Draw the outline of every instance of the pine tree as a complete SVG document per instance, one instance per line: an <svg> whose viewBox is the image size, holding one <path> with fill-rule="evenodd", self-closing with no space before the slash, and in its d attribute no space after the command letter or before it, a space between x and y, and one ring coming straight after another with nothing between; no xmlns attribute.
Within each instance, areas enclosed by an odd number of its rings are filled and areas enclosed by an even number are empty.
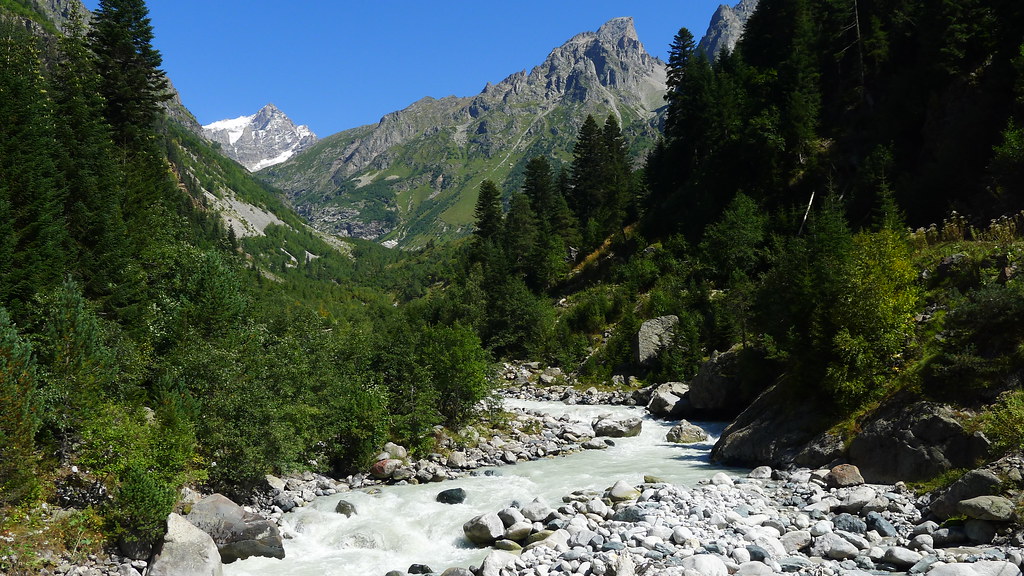
<svg viewBox="0 0 1024 576"><path fill-rule="evenodd" d="M605 157L603 140L600 126L592 116L588 115L581 128L574 148L571 175L572 194L570 204L583 228L590 228L604 200L603 196L604 184L602 165ZM586 238L587 243L594 242L594 238Z"/></svg>
<svg viewBox="0 0 1024 576"><path fill-rule="evenodd" d="M98 8L94 13L89 39L102 80L100 90L106 102L106 119L112 127L119 143L137 147L147 139L161 113L160 104L170 98L167 79L160 68L162 61L161 53L152 47L153 32L145 0L101 0Z"/></svg>
<svg viewBox="0 0 1024 576"><path fill-rule="evenodd" d="M58 166L68 189L65 208L70 235L76 246L77 269L84 279L86 293L92 296L106 297L122 282L126 264L126 230L121 211L123 196L111 130L104 120L104 102L99 91L101 79L96 71L87 45L81 17L76 11L65 28L65 34L59 41L53 67L53 96L57 133L61 144Z"/></svg>
<svg viewBox="0 0 1024 576"><path fill-rule="evenodd" d="M537 280L533 277L536 267L530 259L535 255L539 232L538 219L530 204L530 199L523 193L512 195L509 211L505 218L503 247L512 273L526 279L528 284L535 285Z"/></svg>
<svg viewBox="0 0 1024 576"><path fill-rule="evenodd" d="M633 180L628 153L628 147L616 117L611 114L607 118L601 133L604 157L601 166L604 177L604 187L600 218L604 235L609 235L621 229L630 215L635 215L633 203Z"/></svg>
<svg viewBox="0 0 1024 576"><path fill-rule="evenodd" d="M501 191L492 180L484 180L480 185L478 191L478 198L474 209L475 225L474 234L478 241L493 241L499 238L502 227Z"/></svg>
<svg viewBox="0 0 1024 576"><path fill-rule="evenodd" d="M10 257L0 281L0 302L5 302L12 317L20 321L25 313L25 306L39 291L59 284L67 268L69 241L63 215L65 192L55 178L56 137L50 104L46 98L47 86L43 78L36 40L26 32L9 24L0 24L0 118L5 119L0 125L0 211L6 207L8 224L0 228L8 236L0 240L0 251L8 252Z"/></svg>

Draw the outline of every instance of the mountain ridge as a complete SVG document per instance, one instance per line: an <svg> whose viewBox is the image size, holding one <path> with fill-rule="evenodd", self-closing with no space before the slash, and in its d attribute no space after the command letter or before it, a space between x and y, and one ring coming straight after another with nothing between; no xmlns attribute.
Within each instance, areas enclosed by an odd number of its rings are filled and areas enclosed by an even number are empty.
<svg viewBox="0 0 1024 576"><path fill-rule="evenodd" d="M588 114L603 118L613 114L633 142L638 143L637 155L658 136L666 78L666 64L646 52L636 33L632 17L614 18L595 31L579 33L551 51L542 64L513 73L497 84L488 83L478 95L466 97L422 98L404 109L384 115L377 124L358 127L329 136L295 158L259 173L271 184L283 190L295 209L325 232L416 246L436 236L449 237L466 233L472 226L472 207L480 180L491 179L511 190L529 157L545 155L560 163L566 161L580 126Z"/></svg>

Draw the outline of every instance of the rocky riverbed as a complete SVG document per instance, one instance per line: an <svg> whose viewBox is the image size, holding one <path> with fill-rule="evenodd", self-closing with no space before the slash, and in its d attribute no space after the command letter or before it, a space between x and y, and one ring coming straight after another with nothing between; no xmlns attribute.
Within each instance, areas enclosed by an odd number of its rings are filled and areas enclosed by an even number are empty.
<svg viewBox="0 0 1024 576"><path fill-rule="evenodd" d="M853 576L871 574L1018 575L1024 556L1020 531L1014 532L1002 504L991 499L959 504L963 520L942 526L929 519L929 498L917 496L903 485L865 485L856 468L846 465L830 470L772 470L763 466L740 478L721 473L693 487L665 484L654 479L635 487L621 482L603 492L577 492L566 496L556 509L541 501L510 507L468 520L464 527L468 539L495 548L480 567L447 569L443 576L547 576L552 573L606 576L662 575L749 576L792 573Z"/></svg>

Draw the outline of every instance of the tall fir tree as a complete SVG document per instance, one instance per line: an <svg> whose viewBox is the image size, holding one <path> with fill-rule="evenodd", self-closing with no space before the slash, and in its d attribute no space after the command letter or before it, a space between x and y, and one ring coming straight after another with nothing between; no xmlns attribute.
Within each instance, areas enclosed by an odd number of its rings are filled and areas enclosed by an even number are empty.
<svg viewBox="0 0 1024 576"><path fill-rule="evenodd" d="M0 117L5 119L0 125L0 210L6 208L9 225L0 228L8 237L0 240L0 250L8 251L10 259L0 281L0 301L5 302L12 317L19 322L24 319L25 307L38 292L57 285L67 271L69 242L63 211L66 193L54 176L57 172L54 161L57 151L54 122L41 65L37 40L22 29L6 23L0 23Z"/></svg>
<svg viewBox="0 0 1024 576"><path fill-rule="evenodd" d="M101 78L100 91L105 101L105 115L114 132L118 142L126 146L137 147L146 141L161 113L160 104L170 98L167 79L161 69L162 57L152 45L153 31L145 0L101 0L92 20L92 26L89 36L91 46Z"/></svg>
<svg viewBox="0 0 1024 576"><path fill-rule="evenodd" d="M104 101L100 94L101 79L96 70L86 41L84 25L79 14L74 13L57 45L52 74L53 94L57 133L61 144L58 166L68 189L65 208L70 235L76 247L77 269L83 278L85 291L89 296L107 298L123 283L127 257L126 230L122 214L123 195L111 130L104 118Z"/></svg>

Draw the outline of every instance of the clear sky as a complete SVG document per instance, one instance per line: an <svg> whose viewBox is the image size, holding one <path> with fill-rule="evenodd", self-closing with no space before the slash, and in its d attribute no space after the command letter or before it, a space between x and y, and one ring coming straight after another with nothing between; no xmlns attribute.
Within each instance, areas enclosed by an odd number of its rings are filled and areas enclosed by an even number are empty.
<svg viewBox="0 0 1024 576"><path fill-rule="evenodd" d="M422 97L467 96L478 94L487 82L496 83L513 73L540 65L550 51L580 32L594 31L611 18L632 15L640 40L649 53L665 60L671 40L682 26L701 38L721 0L521 0L457 2L435 2L404 0L148 0L157 48L161 51L166 72L182 96L184 103L202 123L252 114L271 101L299 124L308 124L321 138L348 128L377 122L384 114L404 108ZM84 0L88 8L95 9L100 0Z"/></svg>

